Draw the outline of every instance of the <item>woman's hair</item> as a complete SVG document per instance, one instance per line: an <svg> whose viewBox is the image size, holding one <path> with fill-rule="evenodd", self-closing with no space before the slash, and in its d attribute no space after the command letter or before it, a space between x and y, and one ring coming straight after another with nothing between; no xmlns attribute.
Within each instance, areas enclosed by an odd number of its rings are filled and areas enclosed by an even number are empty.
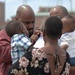
<svg viewBox="0 0 75 75"><path fill-rule="evenodd" d="M50 17L46 20L45 25L45 30L46 34L48 37L57 38L62 34L62 30L63 26L61 19L55 16L51 17Z"/></svg>

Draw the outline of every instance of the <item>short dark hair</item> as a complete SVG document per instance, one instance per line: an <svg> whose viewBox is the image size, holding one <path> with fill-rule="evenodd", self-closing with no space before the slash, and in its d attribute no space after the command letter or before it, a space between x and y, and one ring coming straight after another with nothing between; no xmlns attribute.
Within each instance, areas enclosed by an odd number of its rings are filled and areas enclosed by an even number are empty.
<svg viewBox="0 0 75 75"><path fill-rule="evenodd" d="M20 27L23 25L22 22L15 20L10 21L8 24L7 24L5 28L6 32L8 35L8 36L12 37L14 34L18 34L20 30Z"/></svg>
<svg viewBox="0 0 75 75"><path fill-rule="evenodd" d="M48 37L57 38L62 34L63 23L62 23L61 19L57 18L59 17L54 16L53 17L49 17L46 21L45 24L45 28L46 34Z"/></svg>

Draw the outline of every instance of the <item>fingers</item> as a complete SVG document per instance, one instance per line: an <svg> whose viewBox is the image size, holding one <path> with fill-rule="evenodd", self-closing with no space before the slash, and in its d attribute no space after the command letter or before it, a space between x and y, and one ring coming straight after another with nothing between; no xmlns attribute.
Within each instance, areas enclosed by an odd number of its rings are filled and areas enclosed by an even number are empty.
<svg viewBox="0 0 75 75"><path fill-rule="evenodd" d="M30 38L31 42L35 44L35 43L39 37L40 35L40 33L37 29L32 36Z"/></svg>
<svg viewBox="0 0 75 75"><path fill-rule="evenodd" d="M39 29L38 31L37 29L34 33L34 35L39 35L40 33Z"/></svg>

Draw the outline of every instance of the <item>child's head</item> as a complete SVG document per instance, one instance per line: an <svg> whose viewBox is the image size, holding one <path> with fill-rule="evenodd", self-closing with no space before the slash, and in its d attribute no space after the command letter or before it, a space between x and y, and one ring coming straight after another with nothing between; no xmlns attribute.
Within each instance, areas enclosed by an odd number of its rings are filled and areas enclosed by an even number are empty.
<svg viewBox="0 0 75 75"><path fill-rule="evenodd" d="M11 37L15 34L27 34L25 35L29 36L28 32L25 26L22 22L16 20L12 20L14 21L10 21L6 26L5 29L7 34Z"/></svg>
<svg viewBox="0 0 75 75"><path fill-rule="evenodd" d="M70 32L75 30L75 18L70 15L66 16L61 19L63 23L63 26L62 33Z"/></svg>

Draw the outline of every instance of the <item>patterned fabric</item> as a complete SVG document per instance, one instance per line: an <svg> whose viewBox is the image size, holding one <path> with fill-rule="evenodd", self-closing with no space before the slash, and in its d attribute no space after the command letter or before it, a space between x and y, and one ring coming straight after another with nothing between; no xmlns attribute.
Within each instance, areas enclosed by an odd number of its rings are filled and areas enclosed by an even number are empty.
<svg viewBox="0 0 75 75"><path fill-rule="evenodd" d="M16 62L18 60L23 56L27 49L31 44L31 43L27 36L23 34L17 34L13 35L13 37L11 39L11 54L12 60L12 64Z"/></svg>
<svg viewBox="0 0 75 75"><path fill-rule="evenodd" d="M7 75L7 72L9 68L11 65L11 53L10 55L11 48L10 43L11 39L7 34L5 30L6 29L4 29L0 31L0 75Z"/></svg>
<svg viewBox="0 0 75 75"><path fill-rule="evenodd" d="M31 52L31 49L28 53L27 51L24 56L20 58L19 62L17 62L11 66L11 68L9 70L8 75L51 75L50 67L48 62L47 57L44 51L40 49L33 49ZM67 55L66 61L64 65L63 69L60 75L69 75L69 72L70 66L68 58L69 58Z"/></svg>

